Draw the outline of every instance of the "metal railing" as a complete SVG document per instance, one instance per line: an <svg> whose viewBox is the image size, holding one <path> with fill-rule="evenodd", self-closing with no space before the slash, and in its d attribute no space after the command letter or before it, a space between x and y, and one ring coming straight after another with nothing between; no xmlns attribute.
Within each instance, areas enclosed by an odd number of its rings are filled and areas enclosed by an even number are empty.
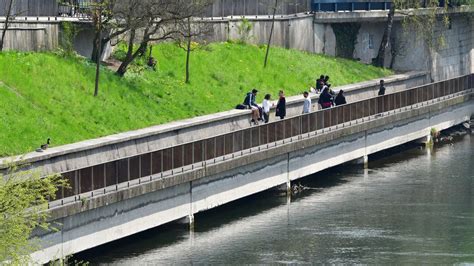
<svg viewBox="0 0 474 266"><path fill-rule="evenodd" d="M51 206L55 206L79 200L85 197L89 197L152 181L224 161L306 138L313 137L326 132L369 121L397 112L401 112L467 93L471 93L474 83L474 74L430 84L395 93L359 101L352 103L289 118L196 141L177 145L127 158L109 162L62 174L70 183L71 189L62 189L58 192L57 199Z"/></svg>

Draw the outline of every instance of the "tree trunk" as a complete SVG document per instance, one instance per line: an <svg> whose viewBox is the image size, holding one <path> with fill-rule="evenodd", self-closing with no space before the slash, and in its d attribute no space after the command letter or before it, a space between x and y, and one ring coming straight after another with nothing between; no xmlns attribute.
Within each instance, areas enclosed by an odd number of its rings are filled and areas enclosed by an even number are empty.
<svg viewBox="0 0 474 266"><path fill-rule="evenodd" d="M278 0L275 0L275 4L273 12L272 23L270 34L268 41L265 58L264 63L264 68L266 68L268 62L268 58L271 44L272 37L274 29L275 20L276 12L278 5Z"/></svg>
<svg viewBox="0 0 474 266"><path fill-rule="evenodd" d="M124 76L128 67L128 66L133 60L132 55L133 57L133 48L135 36L135 30L131 30L130 33L128 46L128 50L125 58L122 62L122 63L119 67L116 73L120 76Z"/></svg>
<svg viewBox="0 0 474 266"><path fill-rule="evenodd" d="M190 18L188 18L188 35L187 46L186 53L187 51L186 58L186 76L185 83L189 83L190 79L189 63L190 59L191 47L191 25Z"/></svg>
<svg viewBox="0 0 474 266"><path fill-rule="evenodd" d="M11 13L13 5L14 0L10 0L10 2L7 11L6 18L4 24L4 28L2 33L2 37L0 41L0 51L3 51L4 43L5 38L7 30L8 30L10 17L11 17Z"/></svg>
<svg viewBox="0 0 474 266"><path fill-rule="evenodd" d="M96 57L96 73L95 82L94 97L98 96L99 87L100 69L100 65L102 50L102 39L101 35L102 29L102 10L100 6L99 9L97 13L98 19L97 17L96 34L96 48L97 52Z"/></svg>
<svg viewBox="0 0 474 266"><path fill-rule="evenodd" d="M391 35L393 26L395 11L395 5L393 2L389 11L387 22L382 40L378 53L377 57L373 60L373 65L380 67L384 67L385 65L385 54L390 45Z"/></svg>
<svg viewBox="0 0 474 266"><path fill-rule="evenodd" d="M139 49L130 55L128 53L125 59L120 66L116 73L120 76L123 77L125 74L127 70L129 65L139 56L145 53L148 45L149 40L148 39L144 39L138 48ZM130 52L130 48L129 46L129 50ZM133 50L133 45L132 48Z"/></svg>

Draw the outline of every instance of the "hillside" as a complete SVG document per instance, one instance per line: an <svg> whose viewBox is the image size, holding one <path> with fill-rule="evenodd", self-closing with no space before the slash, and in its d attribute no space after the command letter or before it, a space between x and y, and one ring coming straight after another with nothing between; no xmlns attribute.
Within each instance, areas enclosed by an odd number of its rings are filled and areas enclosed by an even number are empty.
<svg viewBox="0 0 474 266"><path fill-rule="evenodd" d="M0 152L0 157L10 155L23 153L33 150L50 137L55 146L140 128L185 118L232 109L237 103L241 103L245 93L255 87L261 90L260 98L265 92L276 96L278 89L284 89L288 95L298 94L314 84L315 77L323 73L331 75L331 83L335 86L363 81L389 75L390 71L379 69L352 61L279 48L272 48L269 67L263 70L264 47L226 43L217 43L204 47L193 52L191 58L191 84L184 84L184 68L185 52L173 44L162 44L154 47L154 54L158 61L157 72L147 69L136 70L122 79L118 77L112 72L104 68L102 72L99 97L93 98L94 76L94 65L85 59L65 57L51 53L20 53L12 52L0 53Z"/></svg>

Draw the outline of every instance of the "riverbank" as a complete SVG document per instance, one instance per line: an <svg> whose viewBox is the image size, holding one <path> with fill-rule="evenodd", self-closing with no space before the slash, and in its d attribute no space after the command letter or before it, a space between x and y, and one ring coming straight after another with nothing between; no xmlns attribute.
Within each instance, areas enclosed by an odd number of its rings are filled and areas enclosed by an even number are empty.
<svg viewBox="0 0 474 266"><path fill-rule="evenodd" d="M331 82L336 86L368 80L389 75L390 71L372 67L352 61L273 47L268 69L263 69L264 48L260 47L228 43L219 43L206 46L193 52L191 60L191 84L184 84L184 64L185 52L172 44L162 44L154 47L154 55L158 60L158 70L155 72L148 69L135 69L122 79L104 67L102 71L100 86L99 97L93 97L94 79L94 65L85 59L66 57L50 53L24 53L8 52L0 54L0 105L4 108L0 115L0 157L28 152L34 150L48 138L52 138L52 147L182 119L229 110L242 101L245 93L255 86L261 90L261 96L265 93L276 95L277 90L282 88L290 95L299 94L313 84L315 76L322 73L331 74Z"/></svg>

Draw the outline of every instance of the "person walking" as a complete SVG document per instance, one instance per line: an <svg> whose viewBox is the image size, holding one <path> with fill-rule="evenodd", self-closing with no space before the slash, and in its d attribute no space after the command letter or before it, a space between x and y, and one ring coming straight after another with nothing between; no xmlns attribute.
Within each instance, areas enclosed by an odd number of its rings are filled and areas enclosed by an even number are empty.
<svg viewBox="0 0 474 266"><path fill-rule="evenodd" d="M303 114L307 114L311 112L311 100L309 96L309 94L306 90L303 94L304 98L305 98L304 101L303 110Z"/></svg>
<svg viewBox="0 0 474 266"><path fill-rule="evenodd" d="M270 94L266 94L263 101L262 105L263 111L263 119L265 123L268 123L269 121L270 109L272 105L270 101L271 100L271 96Z"/></svg>
<svg viewBox="0 0 474 266"><path fill-rule="evenodd" d="M344 91L342 90L340 90L335 99L335 105L338 106L342 105L347 104L347 102L345 96L343 95Z"/></svg>
<svg viewBox="0 0 474 266"><path fill-rule="evenodd" d="M258 91L259 90L253 89L251 92L247 93L243 103L247 108L252 110L252 118L251 122L255 124L256 125L258 125L258 121L260 120L260 109L258 105L256 103L256 99Z"/></svg>
<svg viewBox="0 0 474 266"><path fill-rule="evenodd" d="M284 95L284 91L282 90L280 90L279 93L279 99L277 103L276 110L276 116L279 117L281 118L279 119L284 119L286 115L286 99Z"/></svg>
<svg viewBox="0 0 474 266"><path fill-rule="evenodd" d="M385 88L384 84L384 80L381 80L380 82L380 86L378 94L378 96L382 96L385 95L386 88Z"/></svg>

